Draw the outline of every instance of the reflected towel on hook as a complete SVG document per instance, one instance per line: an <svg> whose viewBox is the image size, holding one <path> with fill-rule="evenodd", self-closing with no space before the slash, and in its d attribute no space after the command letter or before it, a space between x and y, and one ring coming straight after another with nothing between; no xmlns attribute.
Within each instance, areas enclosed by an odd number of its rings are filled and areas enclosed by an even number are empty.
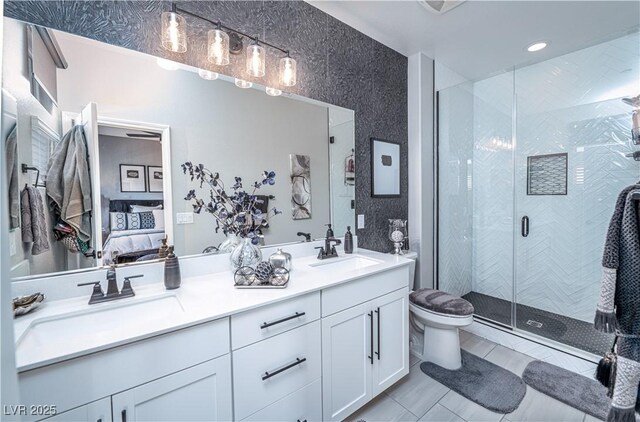
<svg viewBox="0 0 640 422"><path fill-rule="evenodd" d="M20 194L22 222L22 241L25 243L33 243L31 253L33 255L37 255L49 250L50 246L47 237L47 230L44 205L42 197L36 188L32 186L26 186Z"/></svg>
<svg viewBox="0 0 640 422"><path fill-rule="evenodd" d="M18 172L17 130L17 126L16 124L9 134L6 140L6 161L8 177L9 210L10 224L10 230L19 227L20 207Z"/></svg>

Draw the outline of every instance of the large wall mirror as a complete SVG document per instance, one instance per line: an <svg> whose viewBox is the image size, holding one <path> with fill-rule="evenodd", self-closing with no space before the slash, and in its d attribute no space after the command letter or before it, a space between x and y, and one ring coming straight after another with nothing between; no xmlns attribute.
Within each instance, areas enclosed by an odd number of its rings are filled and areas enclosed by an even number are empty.
<svg viewBox="0 0 640 422"><path fill-rule="evenodd" d="M245 191L253 194L253 183L263 181L263 171L275 171L275 184L265 183L257 192L266 210L275 208L280 211L260 233L259 240L264 246L305 240L303 233L313 238L323 237L330 222L337 237L343 235L348 226L355 226L354 111L291 95L269 96L263 87L239 88L232 79L221 75L213 81L207 73L191 67L81 37L4 18L3 96L15 102L16 115L2 120L3 142L16 147L9 163L17 187L3 202L13 214L9 239L13 279L103 266L112 263L133 263L153 258L165 237L180 256L215 252L227 239L222 231L216 232L214 217L206 212L194 213L193 202L185 199L192 188L201 198L208 198L208 191L183 173L182 163L202 164L218 175L229 190L240 177Z"/></svg>

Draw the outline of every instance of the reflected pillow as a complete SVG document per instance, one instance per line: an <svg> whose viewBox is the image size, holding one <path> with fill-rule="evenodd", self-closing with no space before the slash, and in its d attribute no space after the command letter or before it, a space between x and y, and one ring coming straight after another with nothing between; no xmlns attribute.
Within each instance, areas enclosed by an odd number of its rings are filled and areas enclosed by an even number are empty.
<svg viewBox="0 0 640 422"><path fill-rule="evenodd" d="M120 212L110 212L110 225L111 231L127 230L126 213Z"/></svg>
<svg viewBox="0 0 640 422"><path fill-rule="evenodd" d="M164 230L165 228L164 215L164 210L153 210L152 213L155 221L155 225L154 228L158 230Z"/></svg>
<svg viewBox="0 0 640 422"><path fill-rule="evenodd" d="M148 211L161 210L163 209L163 205L152 206L136 205L131 205L130 208L132 213L139 213Z"/></svg>

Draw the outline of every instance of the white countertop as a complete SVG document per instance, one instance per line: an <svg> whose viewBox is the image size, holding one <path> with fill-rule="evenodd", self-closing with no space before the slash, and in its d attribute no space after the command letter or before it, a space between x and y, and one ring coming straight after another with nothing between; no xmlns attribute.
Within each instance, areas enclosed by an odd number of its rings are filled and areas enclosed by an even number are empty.
<svg viewBox="0 0 640 422"><path fill-rule="evenodd" d="M269 304L320 290L411 263L403 257L359 249L354 255L345 255L320 262L315 256L295 257L289 283L285 289L235 289L232 272L228 269L204 275L183 278L180 289L166 291L162 280L136 287L134 278L132 284L137 296L88 306L89 296L44 302L40 308L15 320L16 364L19 372L36 368L214 320ZM331 269L331 263L359 256L377 261L374 265L363 268L339 271ZM35 328L47 326L41 337ZM321 262L328 265L309 266ZM81 317L68 319L69 315Z"/></svg>

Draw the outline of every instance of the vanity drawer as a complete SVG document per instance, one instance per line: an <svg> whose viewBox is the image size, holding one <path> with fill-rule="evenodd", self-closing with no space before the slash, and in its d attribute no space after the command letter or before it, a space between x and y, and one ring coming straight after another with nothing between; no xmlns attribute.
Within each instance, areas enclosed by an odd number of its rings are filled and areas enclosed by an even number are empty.
<svg viewBox="0 0 640 422"><path fill-rule="evenodd" d="M346 309L368 301L394 291L409 286L409 264L404 266L395 268L323 290L322 293L322 318Z"/></svg>
<svg viewBox="0 0 640 422"><path fill-rule="evenodd" d="M309 294L242 313L231 317L232 349L237 349L295 328L316 320L320 318L320 291Z"/></svg>
<svg viewBox="0 0 640 422"><path fill-rule="evenodd" d="M303 388L283 398L243 420L249 422L255 422L306 421L322 421L322 407L321 384L321 378Z"/></svg>
<svg viewBox="0 0 640 422"><path fill-rule="evenodd" d="M302 388L321 376L321 325L319 320L246 347L233 352L233 378L235 418L241 420L273 403L289 394Z"/></svg>

